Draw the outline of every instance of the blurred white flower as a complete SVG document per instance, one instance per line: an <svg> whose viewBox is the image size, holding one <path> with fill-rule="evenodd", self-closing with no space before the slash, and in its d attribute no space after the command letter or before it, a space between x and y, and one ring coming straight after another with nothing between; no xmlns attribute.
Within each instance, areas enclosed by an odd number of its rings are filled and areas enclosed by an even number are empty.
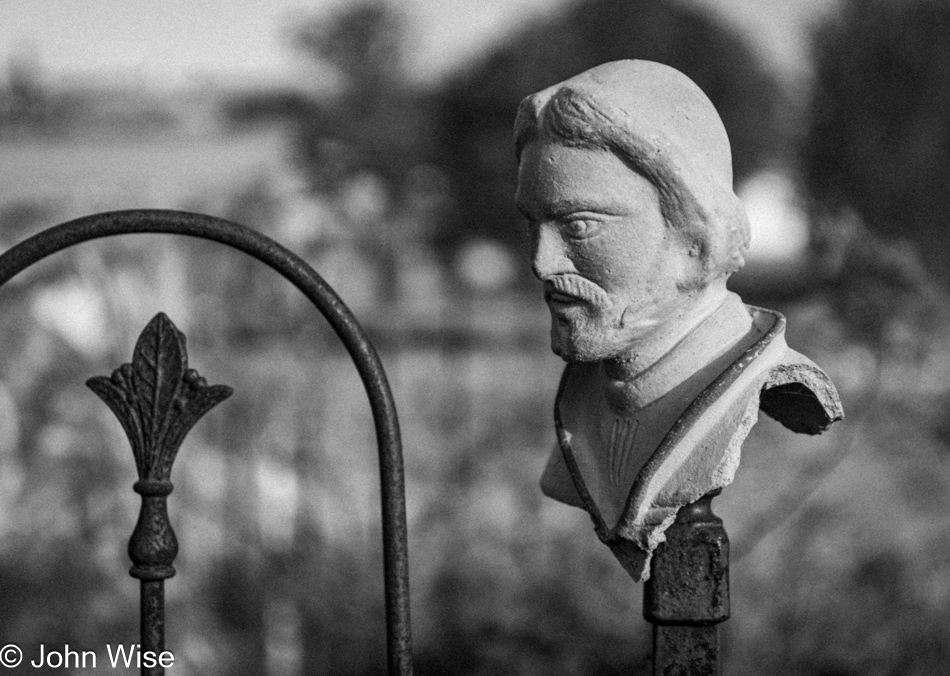
<svg viewBox="0 0 950 676"><path fill-rule="evenodd" d="M788 175L774 170L765 170L752 175L738 187L737 194L743 202L749 215L752 238L747 260L758 262L791 262L802 257L809 243L809 230L807 218L800 205L800 199L793 181Z"/></svg>
<svg viewBox="0 0 950 676"><path fill-rule="evenodd" d="M35 295L31 304L31 314L45 328L58 335L73 348L89 357L103 356L108 346L106 331L106 322L107 312L102 298L96 291L79 282L69 281L58 285L45 288Z"/></svg>

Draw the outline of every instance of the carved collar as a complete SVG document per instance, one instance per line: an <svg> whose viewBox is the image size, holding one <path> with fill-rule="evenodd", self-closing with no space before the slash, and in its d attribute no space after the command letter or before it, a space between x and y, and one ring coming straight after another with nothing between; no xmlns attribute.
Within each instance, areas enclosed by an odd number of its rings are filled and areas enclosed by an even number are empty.
<svg viewBox="0 0 950 676"><path fill-rule="evenodd" d="M730 484L738 465L741 444L755 420L761 399L762 409L794 431L817 433L843 416L835 389L825 374L808 359L788 348L784 341L784 316L768 310L747 308L755 327L750 344L722 364L670 426L634 479L619 519L613 525L607 522L587 485L586 478L571 445L571 432L564 426L561 407L574 365L565 368L555 407L555 422L560 458L552 457L542 483L550 496L586 508L594 522L596 532L635 579L648 578L650 556L680 508L712 490ZM566 481L573 484L576 494L556 493L550 487L560 488Z"/></svg>

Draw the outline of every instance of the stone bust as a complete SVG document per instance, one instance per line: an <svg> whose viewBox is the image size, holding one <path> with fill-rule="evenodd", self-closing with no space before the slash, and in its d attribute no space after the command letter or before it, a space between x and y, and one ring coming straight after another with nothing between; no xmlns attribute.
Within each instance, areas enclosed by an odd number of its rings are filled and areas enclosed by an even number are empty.
<svg viewBox="0 0 950 676"><path fill-rule="evenodd" d="M750 235L745 209L733 191L731 151L727 134L711 102L690 79L668 66L643 60L606 63L522 100L514 127L518 170L517 206L527 221L534 274L541 280L551 317L551 349L567 362L554 408L558 444L541 478L542 491L554 499L588 509L598 534L637 581L648 578L650 556L681 507L733 481L743 442L761 409L795 432L818 434L843 416L837 392L824 372L784 343L784 318L776 312L747 306L725 286L729 276L742 266Z"/></svg>

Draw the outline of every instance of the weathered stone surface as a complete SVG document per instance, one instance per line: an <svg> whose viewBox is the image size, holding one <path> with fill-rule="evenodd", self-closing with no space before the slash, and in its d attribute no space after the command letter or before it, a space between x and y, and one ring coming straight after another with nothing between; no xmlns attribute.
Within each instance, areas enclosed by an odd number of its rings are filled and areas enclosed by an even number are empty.
<svg viewBox="0 0 950 676"><path fill-rule="evenodd" d="M760 408L795 432L818 433L843 416L834 385L816 365L784 344L784 318L776 312L746 306L725 287L729 275L742 266L750 235L745 210L733 191L730 144L714 107L694 83L673 68L641 60L607 63L523 100L514 129L519 163L518 206L526 218L532 245L532 265L550 310L552 349L567 361L556 404L555 419L558 444L542 478L542 490L551 497L587 509L600 536L636 580L648 577L650 557L680 508L733 481L742 445Z"/></svg>

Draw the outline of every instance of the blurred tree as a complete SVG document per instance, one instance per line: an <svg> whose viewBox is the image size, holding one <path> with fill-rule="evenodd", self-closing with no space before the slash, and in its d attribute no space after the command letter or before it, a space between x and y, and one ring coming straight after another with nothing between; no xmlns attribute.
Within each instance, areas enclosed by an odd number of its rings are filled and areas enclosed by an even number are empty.
<svg viewBox="0 0 950 676"><path fill-rule="evenodd" d="M385 3L368 0L349 7L330 21L313 20L303 26L296 35L296 44L311 56L334 69L343 80L343 88L355 94L365 96L388 88L389 84L401 78L402 45L400 24L397 16Z"/></svg>
<svg viewBox="0 0 950 676"><path fill-rule="evenodd" d="M297 140L298 158L316 190L332 194L338 191L356 174L372 173L382 177L389 188L398 193L409 171L421 161L426 153L429 138L428 111L421 94L414 92L407 82L402 65L403 34L400 17L386 3L370 0L347 7L330 20L314 19L298 29L294 37L295 43L307 57L327 68L337 82L336 95L319 99L302 122Z"/></svg>
<svg viewBox="0 0 950 676"><path fill-rule="evenodd" d="M847 240L833 257L829 247L822 246L821 285L815 288L836 312L838 320L847 332L848 340L868 346L880 359L924 359L943 344L950 321L950 305L947 292L924 267L916 250L904 241L897 245L885 242L857 222ZM819 241L830 238L820 226L817 230ZM835 222L837 234L841 234L840 222Z"/></svg>
<svg viewBox="0 0 950 676"><path fill-rule="evenodd" d="M4 105L0 106L0 110L6 108L6 113L12 121L38 124L42 124L48 116L48 97L41 79L38 58L34 52L30 51L11 55L7 67L7 78L9 83L5 91L0 94L6 101Z"/></svg>
<svg viewBox="0 0 950 676"><path fill-rule="evenodd" d="M847 0L838 18L821 27L815 35L816 65L815 91L809 131L801 150L806 183L821 209L833 212L847 206L854 209L872 232L891 238L904 236L919 244L927 265L945 280L950 279L950 261L945 254L950 241L945 221L950 209L950 5L945 0Z"/></svg>
<svg viewBox="0 0 950 676"><path fill-rule="evenodd" d="M448 88L443 111L443 138L439 146L458 192L460 211L457 227L466 235L486 236L514 246L520 245L520 219L513 206L516 171L510 132L518 103L525 96L603 62L632 58L663 62L684 72L705 91L717 108L731 137L737 181L783 152L788 144L788 131L780 124L780 89L737 35L704 12L678 3L647 0L596 0L576 5L565 14L514 36L506 47L496 51Z"/></svg>

